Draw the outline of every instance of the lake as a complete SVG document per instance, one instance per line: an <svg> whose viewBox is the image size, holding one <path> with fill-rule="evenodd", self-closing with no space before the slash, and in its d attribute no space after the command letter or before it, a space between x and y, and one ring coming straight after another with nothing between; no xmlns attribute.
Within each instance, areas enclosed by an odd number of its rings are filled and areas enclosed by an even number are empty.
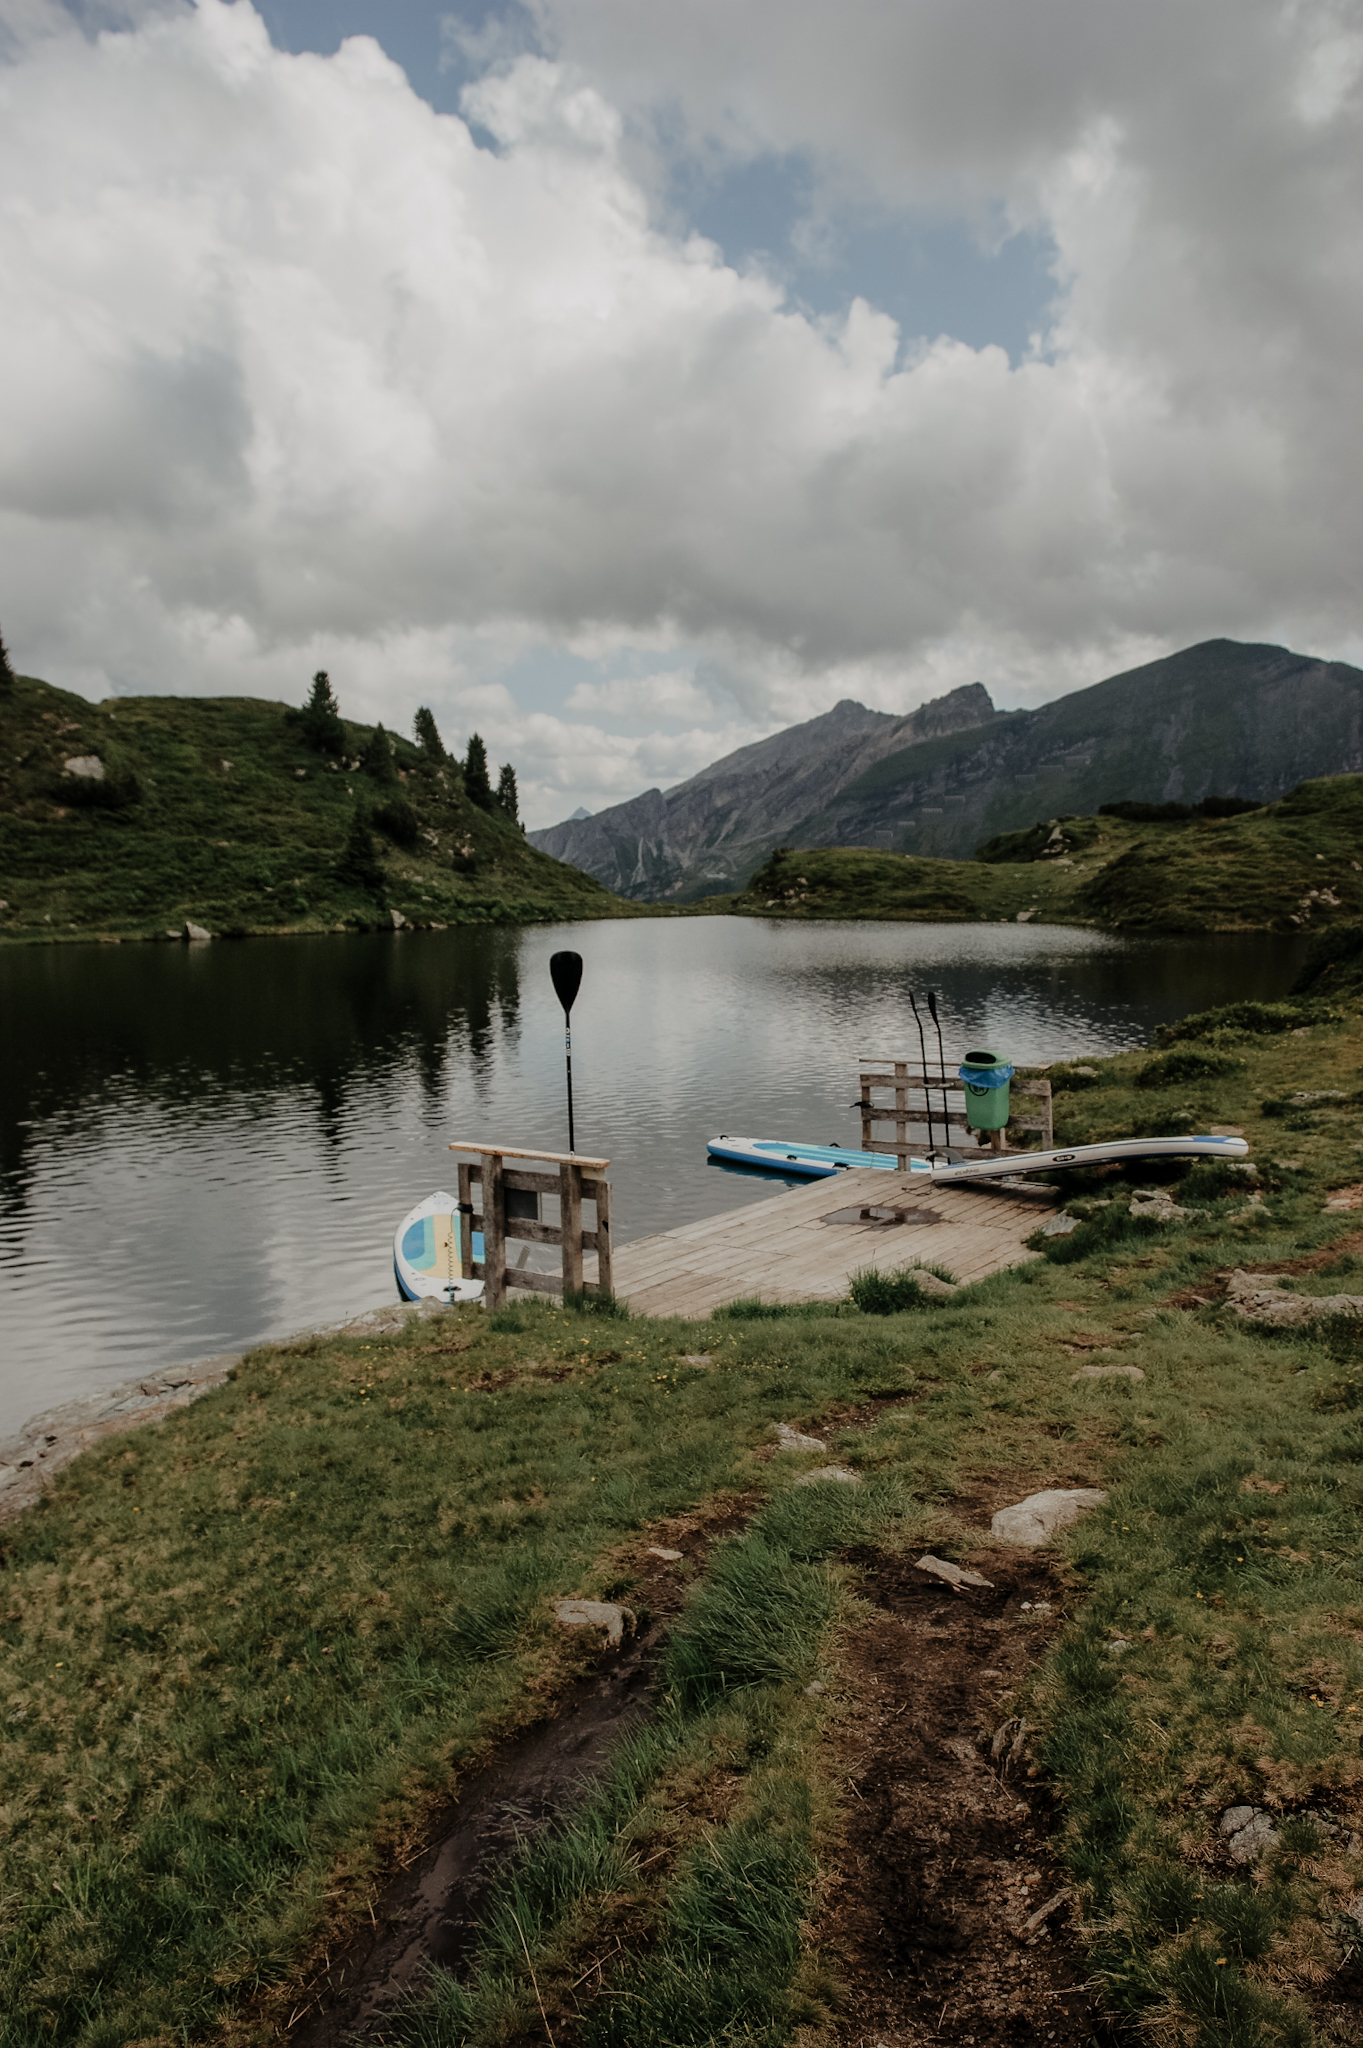
<svg viewBox="0 0 1363 2048"><path fill-rule="evenodd" d="M451 1138L566 1149L562 1019L549 984L548 955L571 946L587 963L573 1018L578 1150L610 1158L617 1243L777 1193L782 1183L708 1163L704 1141L719 1131L858 1143L858 1059L917 1052L906 992L937 988L949 1056L981 1044L1025 1064L1142 1044L1161 1021L1240 996L1280 996L1296 971L1302 943L1259 936L1128 941L1084 930L1018 925L811 924L699 918L504 930L259 940L236 943L13 948L0 952L0 1331L0 1435L36 1411L114 1381L344 1316L394 1296L390 1247L397 1220L417 1199L452 1182Z"/></svg>

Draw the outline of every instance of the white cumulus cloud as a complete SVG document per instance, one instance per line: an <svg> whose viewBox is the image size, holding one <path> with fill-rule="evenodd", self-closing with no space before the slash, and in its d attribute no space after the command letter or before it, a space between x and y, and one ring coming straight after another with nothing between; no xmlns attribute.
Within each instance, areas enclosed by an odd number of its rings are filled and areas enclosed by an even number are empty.
<svg viewBox="0 0 1363 2048"><path fill-rule="evenodd" d="M900 7L540 0L550 55L516 55L471 89L465 121L433 113L373 40L355 37L330 58L278 52L248 0L104 8L112 27L86 35L47 0L0 0L0 617L22 667L81 688L302 691L314 666L331 668L348 705L405 725L416 700L518 762L533 822L690 772L716 752L851 693L897 709L978 675L1008 701L1050 695L1132 657L1219 632L1342 651L1359 639L1363 175L1358 144L1360 48L1353 8L1320 0L1154 0L1138 10L1111 0L908 0ZM666 105L697 152L805 151L824 176L904 205L1001 206L1054 238L1061 291L1055 330L1029 361L943 339L906 355L893 321L862 299L837 321L807 318L768 280L728 268L710 243L657 225L646 160ZM647 718L648 687L611 679L611 647L706 649L732 681L726 697L659 669L650 681L660 719L688 721L685 736L620 736L610 721ZM502 672L530 642L595 651L604 668L553 714L522 715Z"/></svg>

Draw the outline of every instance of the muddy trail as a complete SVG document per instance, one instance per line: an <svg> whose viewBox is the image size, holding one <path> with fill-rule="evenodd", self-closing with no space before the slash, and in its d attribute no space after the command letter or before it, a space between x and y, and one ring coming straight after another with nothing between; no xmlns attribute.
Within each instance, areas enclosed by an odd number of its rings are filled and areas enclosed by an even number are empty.
<svg viewBox="0 0 1363 2048"><path fill-rule="evenodd" d="M843 1826L816 1939L846 1989L833 2037L843 2048L913 2048L931 2042L1003 2048L1026 2042L1083 2048L1112 2039L1085 1984L1087 1967L1064 1874L1051 1845L1052 1805L1030 1772L1016 1697L1059 1622L1060 1593L1053 1571L1038 1553L987 1547L962 1560L992 1585L954 1590L906 1557L859 1550L862 1596L880 1612L845 1640L839 1687L852 1701L837 1723L829 1766L843 1786Z"/></svg>
<svg viewBox="0 0 1363 2048"><path fill-rule="evenodd" d="M670 1628L684 1601L688 1573L703 1568L712 1544L743 1529L758 1504L756 1495L731 1496L705 1510L653 1526L646 1543L619 1553L637 1585L643 1623L615 1649L587 1649L591 1668L558 1693L551 1716L500 1744L429 1817L425 1848L392 1873L372 1904L370 1921L322 1960L284 2025L290 2048L340 2048L384 2039L384 2023L436 1967L461 1976L472 1959L484 1911L497 1876L521 1843L566 1818L604 1772L620 1738L651 1712L659 1664Z"/></svg>
<svg viewBox="0 0 1363 2048"><path fill-rule="evenodd" d="M999 2048L1030 2041L1082 2048L1112 2040L1085 1985L1087 1967L1063 1873L1051 1845L1053 1801L1033 1777L1016 1699L1061 1622L1059 1577L1040 1553L983 1548L964 1561L990 1585L953 1588L903 1556L868 1547L846 1555L877 1618L844 1636L825 1760L843 1811L839 1845L830 1865L816 1941L844 1988L828 2040L843 2048L913 2048L930 2042ZM660 1659L690 1573L703 1566L714 1539L742 1528L757 1502L745 1498L712 1517L685 1518L650 1532L652 1542L683 1552L683 1566L629 1549L649 1620L636 1637L594 1653L591 1668L560 1693L552 1716L500 1745L430 1820L422 1853L391 1876L373 1903L372 1920L326 1959L298 2000L284 2030L292 2048L340 2048L383 2041L390 2016L436 1966L461 1976L470 1965L494 1881L519 1843L562 1820L608 1765L618 1739L651 1711Z"/></svg>

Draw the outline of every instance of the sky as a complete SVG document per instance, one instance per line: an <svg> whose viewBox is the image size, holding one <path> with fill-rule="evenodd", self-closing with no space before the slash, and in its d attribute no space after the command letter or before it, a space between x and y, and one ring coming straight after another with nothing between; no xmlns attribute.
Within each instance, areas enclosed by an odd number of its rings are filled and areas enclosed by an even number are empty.
<svg viewBox="0 0 1363 2048"><path fill-rule="evenodd" d="M1363 0L642 0L0 0L0 625L19 669L87 694L254 694L298 702L325 666L347 714L405 729L424 701L454 748L475 728L516 770L531 826L679 781L722 753L849 697L894 712L979 679L1002 706L1030 705L1216 634L1362 660Z"/></svg>

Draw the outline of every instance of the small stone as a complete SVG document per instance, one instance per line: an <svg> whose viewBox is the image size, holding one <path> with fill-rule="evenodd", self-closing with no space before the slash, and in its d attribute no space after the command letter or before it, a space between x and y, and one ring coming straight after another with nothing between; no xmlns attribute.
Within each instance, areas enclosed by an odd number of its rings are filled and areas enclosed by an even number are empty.
<svg viewBox="0 0 1363 2048"><path fill-rule="evenodd" d="M668 1562L682 1561L684 1555L681 1551L674 1549L657 1546L649 1546L646 1554Z"/></svg>
<svg viewBox="0 0 1363 2048"><path fill-rule="evenodd" d="M1218 1826L1219 1833L1228 1839L1229 1854L1233 1863L1244 1864L1257 1861L1277 1841L1277 1831L1268 1813L1261 1809L1247 1806L1238 1806L1224 1811Z"/></svg>
<svg viewBox="0 0 1363 2048"><path fill-rule="evenodd" d="M812 1697L818 1697L826 1694L827 1688L823 1682L815 1680L805 1688L806 1695Z"/></svg>
<svg viewBox="0 0 1363 2048"><path fill-rule="evenodd" d="M916 1561L916 1568L943 1580L957 1590L966 1585L983 1588L992 1587L992 1582L973 1570L961 1567L951 1562L925 1554Z"/></svg>
<svg viewBox="0 0 1363 2048"><path fill-rule="evenodd" d="M302 780L307 778L307 770L303 768L294 770L296 779Z"/></svg>
<svg viewBox="0 0 1363 2048"><path fill-rule="evenodd" d="M810 1470L796 1479L793 1483L798 1486L806 1486L825 1481L843 1483L861 1483L861 1475L849 1467L833 1464Z"/></svg>
<svg viewBox="0 0 1363 2048"><path fill-rule="evenodd" d="M998 1382L1003 1380L1005 1376L1004 1372L1000 1369L995 1369L984 1375L986 1382Z"/></svg>
<svg viewBox="0 0 1363 2048"><path fill-rule="evenodd" d="M1192 1213L1186 1208L1174 1203L1165 1190L1139 1191L1132 1199L1130 1213L1133 1218L1143 1218L1159 1222L1184 1220Z"/></svg>
<svg viewBox="0 0 1363 2048"><path fill-rule="evenodd" d="M1075 1065L1069 1070L1073 1073L1088 1078L1099 1078L1098 1070L1090 1065Z"/></svg>
<svg viewBox="0 0 1363 2048"><path fill-rule="evenodd" d="M1121 1365L1105 1366L1089 1365L1081 1368L1071 1376L1072 1380L1122 1378L1140 1382L1145 1380L1144 1370L1134 1365Z"/></svg>
<svg viewBox="0 0 1363 2048"><path fill-rule="evenodd" d="M1006 1676L1004 1672L998 1669L992 1668L988 1668L981 1671L980 1675L982 1679L991 1680L999 1680Z"/></svg>
<svg viewBox="0 0 1363 2048"><path fill-rule="evenodd" d="M997 1512L991 1520L991 1533L995 1540L1033 1548L1042 1547L1058 1532L1072 1525L1086 1511L1104 1502L1108 1496L1101 1489L1047 1489Z"/></svg>
<svg viewBox="0 0 1363 2048"><path fill-rule="evenodd" d="M828 1447L823 1440L799 1432L784 1423L778 1422L773 1425L773 1430L779 1441L781 1448L786 1449L825 1451Z"/></svg>
<svg viewBox="0 0 1363 2048"><path fill-rule="evenodd" d="M104 781L106 772L102 760L96 755L78 757L70 757L63 762L64 773L77 778Z"/></svg>
<svg viewBox="0 0 1363 2048"><path fill-rule="evenodd" d="M708 1353L681 1355L679 1362L695 1366L710 1366L713 1362L713 1355Z"/></svg>
<svg viewBox="0 0 1363 2048"><path fill-rule="evenodd" d="M183 928L182 937L185 942L202 942L211 940L212 934L204 928L187 920Z"/></svg>
<svg viewBox="0 0 1363 2048"><path fill-rule="evenodd" d="M1048 1219L1041 1227L1041 1235L1047 1238L1063 1237L1070 1234L1079 1227L1079 1219L1062 1210Z"/></svg>
<svg viewBox="0 0 1363 2048"><path fill-rule="evenodd" d="M1107 1646L1110 1654L1121 1655L1128 1651L1132 1646L1129 1639L1118 1637L1109 1642Z"/></svg>
<svg viewBox="0 0 1363 2048"><path fill-rule="evenodd" d="M390 908L390 917L393 930L402 930L406 925L407 921L404 915L397 908Z"/></svg>
<svg viewBox="0 0 1363 2048"><path fill-rule="evenodd" d="M555 1603L555 1616L561 1625L571 1628L593 1627L604 1630L609 1647L616 1647L621 1643L626 1626L633 1631L634 1619L632 1611L615 1603L599 1602L587 1600L561 1600Z"/></svg>

